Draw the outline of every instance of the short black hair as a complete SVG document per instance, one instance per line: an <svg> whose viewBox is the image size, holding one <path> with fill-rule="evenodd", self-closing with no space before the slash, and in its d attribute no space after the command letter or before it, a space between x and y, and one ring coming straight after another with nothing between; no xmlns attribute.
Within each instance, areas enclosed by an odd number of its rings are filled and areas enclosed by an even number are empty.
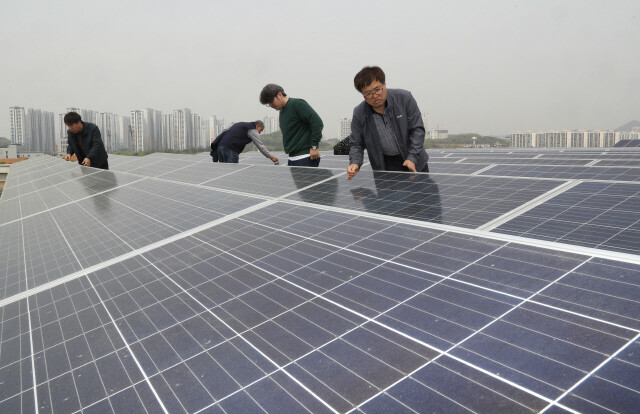
<svg viewBox="0 0 640 414"><path fill-rule="evenodd" d="M68 112L64 117L64 123L67 125L72 125L78 123L76 122L81 122L81 117L78 113L74 112Z"/></svg>
<svg viewBox="0 0 640 414"><path fill-rule="evenodd" d="M354 85L357 91L360 92L366 87L372 84L376 80L385 85L385 75L383 71L380 67L376 66L367 66L362 69L358 72L354 78Z"/></svg>
<svg viewBox="0 0 640 414"><path fill-rule="evenodd" d="M282 93L283 96L287 96L282 87L276 84L267 84L261 91L259 99L261 104L265 105L270 104L273 100L278 94L278 93Z"/></svg>

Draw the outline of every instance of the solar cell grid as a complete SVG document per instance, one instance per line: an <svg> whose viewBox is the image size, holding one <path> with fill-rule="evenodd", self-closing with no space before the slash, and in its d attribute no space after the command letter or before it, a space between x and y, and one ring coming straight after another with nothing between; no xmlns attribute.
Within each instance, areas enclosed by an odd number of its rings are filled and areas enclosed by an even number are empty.
<svg viewBox="0 0 640 414"><path fill-rule="evenodd" d="M469 157L464 159L459 163L479 163L490 164L513 165L560 165L564 166L579 165L584 165L595 160L593 159L576 159L572 158L560 159L530 158L508 158L504 156L497 156L495 157L486 158L476 157Z"/></svg>
<svg viewBox="0 0 640 414"><path fill-rule="evenodd" d="M562 183L542 180L521 180L467 176L445 175L416 175L397 173L362 171L354 180L348 181L341 177L292 194L288 199L392 216L472 228L482 225L560 185Z"/></svg>
<svg viewBox="0 0 640 414"><path fill-rule="evenodd" d="M281 196L293 191L306 187L319 181L331 178L334 174L333 170L303 167L279 168L272 166L252 166L248 168L240 169L232 174L219 176L201 184L208 187L240 191L251 194L261 195L273 197ZM332 197L329 192L326 197ZM328 186L334 185L329 182Z"/></svg>
<svg viewBox="0 0 640 414"><path fill-rule="evenodd" d="M54 222L58 227L71 251L83 268L96 265L131 251L132 249L125 244L117 235L113 233L83 207L74 204L55 210L50 213Z"/></svg>
<svg viewBox="0 0 640 414"><path fill-rule="evenodd" d="M466 163L460 163L440 162L436 161L434 162L430 160L429 165L430 173L434 173L439 174L439 173L452 174L472 174L485 168L491 164L473 163L474 164Z"/></svg>
<svg viewBox="0 0 640 414"><path fill-rule="evenodd" d="M191 156L156 155L141 163L184 160L180 181L167 173L161 180L105 171L64 182L65 198L48 186L34 191L44 206L32 201L28 193L15 198L27 206L28 218L18 209L14 223L0 224L0 245L11 246L6 267L0 266L4 294L0 314L0 375L11 380L0 391L0 411L45 412L255 412L572 412L587 412L602 408L630 413L638 403L640 363L636 357L640 332L637 306L640 266L629 254L626 262L580 254L527 245L527 239L493 238L487 233L402 220L414 207L397 208L408 199L433 206L433 194L425 191L424 176L383 173L376 182L374 173L363 171L350 183L337 171L266 166L260 167L211 165L206 157L194 164ZM556 188L562 181L433 174L446 222L470 227L484 223ZM593 212L612 204L616 207L597 225L620 226L619 215L637 211L633 184L583 183L564 191L529 212L566 208L562 220L597 220ZM352 185L382 193L378 211L356 206ZM186 171L198 172L205 181L191 182ZM98 231L87 233L73 222L81 222ZM38 168L61 160L38 160ZM287 200L270 199L294 192ZM360 216L361 211L385 214ZM144 167L145 174L160 170Z"/></svg>
<svg viewBox="0 0 640 414"><path fill-rule="evenodd" d="M159 241L178 233L178 230L170 226L150 217L125 206L119 204L106 195L96 195L91 198L79 201L78 205L95 214L95 218L99 220L102 224L126 243L134 248L140 248L152 243Z"/></svg>
<svg viewBox="0 0 640 414"><path fill-rule="evenodd" d="M20 198L13 198L13 199L2 201L2 208L0 208L0 227L7 223L14 222L15 220L19 220L22 216L20 209Z"/></svg>
<svg viewBox="0 0 640 414"><path fill-rule="evenodd" d="M496 228L495 231L510 234L514 234L535 238L635 254L640 251L640 186L633 184L625 184L586 182L578 185L554 197L543 204L532 209Z"/></svg>
<svg viewBox="0 0 640 414"><path fill-rule="evenodd" d="M598 160L598 162L594 165L599 166L607 166L618 167L622 166L637 167L639 166L639 159L611 159L607 158Z"/></svg>
<svg viewBox="0 0 640 414"><path fill-rule="evenodd" d="M28 289L50 282L81 269L81 267L73 253L68 247L63 235L50 213L43 213L23 220L23 241L24 247L23 252L26 265L26 284Z"/></svg>
<svg viewBox="0 0 640 414"><path fill-rule="evenodd" d="M14 295L26 289L25 268L23 249L22 222L15 222L1 227L0 236L0 299Z"/></svg>
<svg viewBox="0 0 640 414"><path fill-rule="evenodd" d="M640 168L618 167L600 167L596 166L590 167L548 166L535 166L498 165L484 171L480 175L502 176L547 178L560 179L606 180L617 181L640 181Z"/></svg>
<svg viewBox="0 0 640 414"><path fill-rule="evenodd" d="M196 164L190 164L179 170L171 172L163 177L170 180L193 184L200 184L224 175L231 174L241 169L247 168L247 166L240 166L233 164L218 164L215 169L211 168L211 164L205 163L198 163Z"/></svg>

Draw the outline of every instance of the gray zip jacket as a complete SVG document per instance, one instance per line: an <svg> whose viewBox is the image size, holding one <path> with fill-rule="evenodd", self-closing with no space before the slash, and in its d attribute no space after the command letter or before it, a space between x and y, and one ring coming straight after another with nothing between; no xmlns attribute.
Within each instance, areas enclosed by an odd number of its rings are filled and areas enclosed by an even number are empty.
<svg viewBox="0 0 640 414"><path fill-rule="evenodd" d="M402 157L415 163L417 171L421 171L428 162L428 154L424 148L425 130L420 111L415 100L409 91L398 89L387 89L387 106L385 111L391 121ZM385 166L383 153L373 116L374 112L372 107L364 101L354 108L351 126L349 163L361 166L363 162L364 149L367 149L370 164L374 170L384 170Z"/></svg>

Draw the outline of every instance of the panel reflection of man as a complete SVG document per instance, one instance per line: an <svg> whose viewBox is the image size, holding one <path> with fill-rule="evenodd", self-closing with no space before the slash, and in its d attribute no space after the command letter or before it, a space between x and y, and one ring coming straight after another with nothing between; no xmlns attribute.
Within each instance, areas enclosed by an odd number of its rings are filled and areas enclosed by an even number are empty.
<svg viewBox="0 0 640 414"><path fill-rule="evenodd" d="M380 171L373 171L374 187L369 189L361 187L350 189L355 202L361 203L365 210L375 213L408 218L436 223L442 223L443 219L442 204L437 183L428 174L392 174ZM404 188L410 188L411 196L406 199L398 199L398 194Z"/></svg>

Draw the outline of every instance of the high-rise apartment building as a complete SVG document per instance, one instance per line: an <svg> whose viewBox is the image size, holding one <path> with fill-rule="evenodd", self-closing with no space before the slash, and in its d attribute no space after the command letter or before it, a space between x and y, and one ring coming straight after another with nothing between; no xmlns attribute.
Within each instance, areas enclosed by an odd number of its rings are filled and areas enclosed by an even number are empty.
<svg viewBox="0 0 640 414"><path fill-rule="evenodd" d="M192 126L192 118L190 109L186 108L173 111L174 117L174 133L177 147L175 148L178 150L185 150L190 147L190 145L193 139Z"/></svg>
<svg viewBox="0 0 640 414"><path fill-rule="evenodd" d="M11 143L21 145L23 151L51 153L55 152L56 148L55 127L55 118L54 113L30 108L26 110L22 107L10 107L10 108Z"/></svg>
<svg viewBox="0 0 640 414"><path fill-rule="evenodd" d="M339 139L342 140L347 137L351 134L351 119L349 118L342 118L340 122L340 130Z"/></svg>
<svg viewBox="0 0 640 414"><path fill-rule="evenodd" d="M592 131L576 130L578 131L562 130L551 131L525 132L516 132L511 134L511 145L514 147L522 147L527 148L531 147L546 148L600 148L611 147L623 138L623 132L615 131L602 131L596 130Z"/></svg>
<svg viewBox="0 0 640 414"><path fill-rule="evenodd" d="M163 149L176 149L175 137L174 120L174 114L163 114L162 117L162 145L161 143Z"/></svg>
<svg viewBox="0 0 640 414"><path fill-rule="evenodd" d="M101 137L106 151L109 152L120 150L120 128L118 116L111 113L98 113L96 119L96 123L101 133Z"/></svg>
<svg viewBox="0 0 640 414"><path fill-rule="evenodd" d="M213 142L217 136L216 134L217 130L216 125L217 127L217 116L213 115L209 117L208 126L208 131L209 143Z"/></svg>
<svg viewBox="0 0 640 414"><path fill-rule="evenodd" d="M143 111L139 110L132 110L131 113L130 127L132 131L133 151L137 152L146 151L152 151L160 149L160 144L162 140L162 115L161 111L148 108Z"/></svg>
<svg viewBox="0 0 640 414"><path fill-rule="evenodd" d="M122 116L119 120L120 142L118 147L122 150L127 150L129 151L133 149L132 129L131 126L130 117L126 116Z"/></svg>
<svg viewBox="0 0 640 414"><path fill-rule="evenodd" d="M161 147L162 137L162 115L161 111L149 108L144 110L145 123L147 127L147 151L154 151L162 149Z"/></svg>
<svg viewBox="0 0 640 414"><path fill-rule="evenodd" d="M270 134L275 132L279 130L279 118L277 117L264 117L263 122L265 126L264 133L266 134Z"/></svg>
<svg viewBox="0 0 640 414"><path fill-rule="evenodd" d="M25 139L25 111L23 107L16 107L10 107L10 116L11 138L11 143L14 144L22 145Z"/></svg>
<svg viewBox="0 0 640 414"><path fill-rule="evenodd" d="M52 153L56 151L55 124L55 116L53 112L44 111L30 108L26 110L25 121L25 140L22 148L32 152Z"/></svg>
<svg viewBox="0 0 640 414"><path fill-rule="evenodd" d="M224 131L225 127L225 120L214 116L215 120L214 131L214 139Z"/></svg>
<svg viewBox="0 0 640 414"><path fill-rule="evenodd" d="M208 140L208 137L204 137L202 133L202 120L200 115L196 114L192 114L192 125L193 139L191 148L195 149L196 148L203 148L207 146L206 140Z"/></svg>
<svg viewBox="0 0 640 414"><path fill-rule="evenodd" d="M208 119L206 120L203 119L201 123L201 137L203 146L205 149L210 148L210 123Z"/></svg>
<svg viewBox="0 0 640 414"><path fill-rule="evenodd" d="M130 113L130 132L132 140L132 148L131 148L133 152L139 152L145 150L144 133L145 135L144 115L142 111L138 110L132 110Z"/></svg>

